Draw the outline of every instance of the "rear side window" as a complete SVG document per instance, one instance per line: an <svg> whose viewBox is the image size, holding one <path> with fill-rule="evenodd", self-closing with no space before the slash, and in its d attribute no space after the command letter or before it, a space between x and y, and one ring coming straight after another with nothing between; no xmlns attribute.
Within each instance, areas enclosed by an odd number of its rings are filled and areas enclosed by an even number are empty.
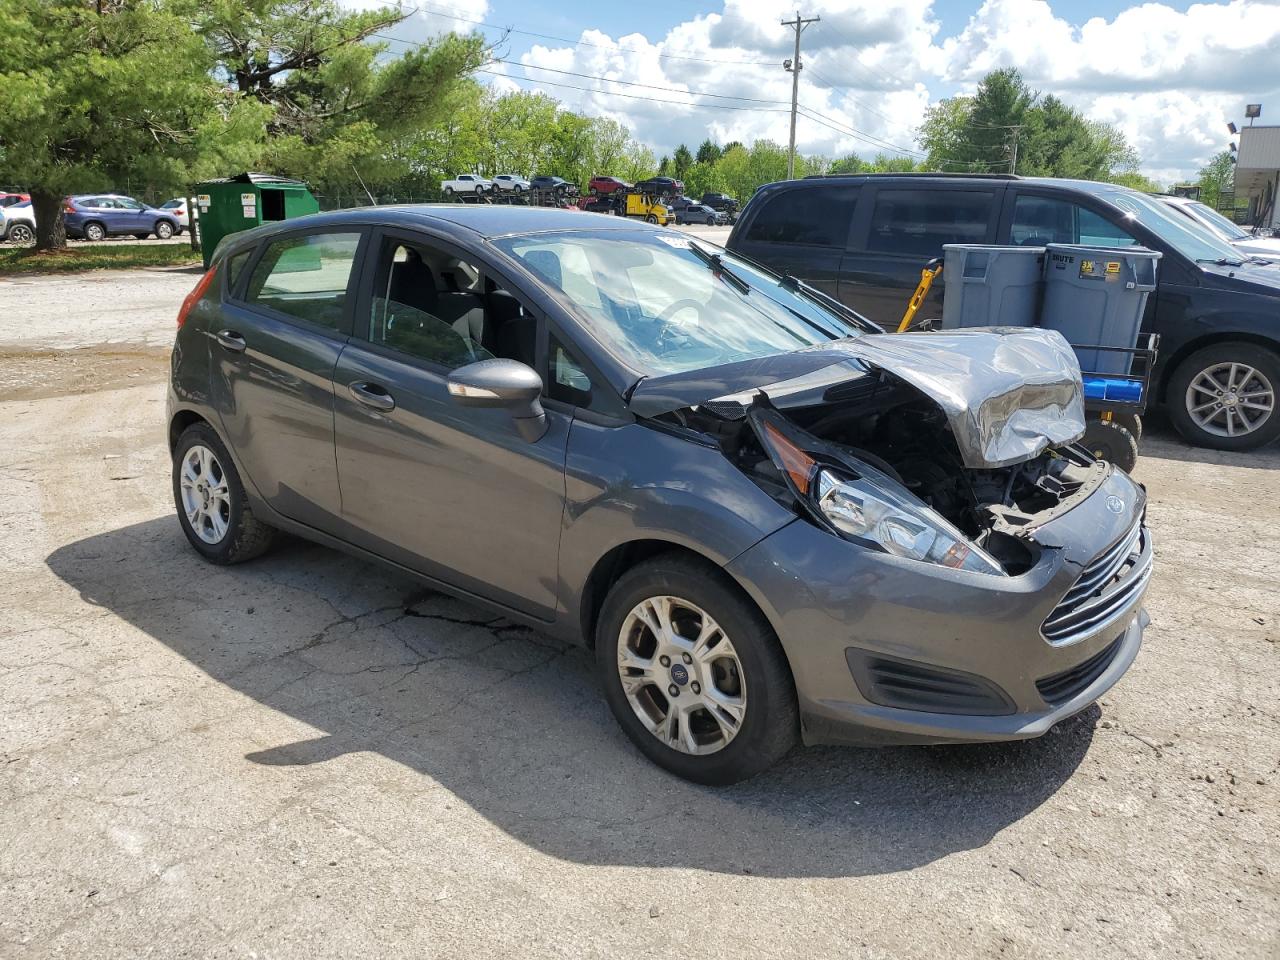
<svg viewBox="0 0 1280 960"><path fill-rule="evenodd" d="M747 241L845 248L859 188L833 185L819 185L782 191L766 199L762 207L754 216L746 237Z"/></svg>
<svg viewBox="0 0 1280 960"><path fill-rule="evenodd" d="M879 190L873 214L868 249L875 251L931 258L942 255L942 245L949 243L982 243L986 241L988 227L993 207L994 193L954 190Z"/></svg>
<svg viewBox="0 0 1280 960"><path fill-rule="evenodd" d="M360 239L360 233L324 233L278 239L268 245L253 271L245 297L247 301L314 324L336 330L342 326L347 289Z"/></svg>

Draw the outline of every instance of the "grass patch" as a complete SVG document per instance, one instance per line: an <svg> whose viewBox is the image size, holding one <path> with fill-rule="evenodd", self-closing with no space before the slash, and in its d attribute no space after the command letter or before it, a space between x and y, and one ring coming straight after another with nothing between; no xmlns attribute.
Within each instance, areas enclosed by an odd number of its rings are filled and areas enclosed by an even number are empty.
<svg viewBox="0 0 1280 960"><path fill-rule="evenodd" d="M0 276L7 275L163 266L180 266L193 265L201 262L200 255L193 252L188 244L122 244L116 245L100 245L88 247L70 246L63 250L51 252L38 252L33 248L0 249Z"/></svg>

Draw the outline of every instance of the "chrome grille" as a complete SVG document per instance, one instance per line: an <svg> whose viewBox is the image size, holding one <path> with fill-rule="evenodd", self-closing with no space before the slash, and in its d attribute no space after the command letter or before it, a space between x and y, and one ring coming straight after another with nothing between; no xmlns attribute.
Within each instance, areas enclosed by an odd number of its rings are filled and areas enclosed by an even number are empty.
<svg viewBox="0 0 1280 960"><path fill-rule="evenodd" d="M1044 621L1041 632L1050 643L1059 646L1069 645L1094 634L1130 611L1132 600L1141 594L1152 574L1152 551L1149 531L1140 522L1086 567L1074 585Z"/></svg>

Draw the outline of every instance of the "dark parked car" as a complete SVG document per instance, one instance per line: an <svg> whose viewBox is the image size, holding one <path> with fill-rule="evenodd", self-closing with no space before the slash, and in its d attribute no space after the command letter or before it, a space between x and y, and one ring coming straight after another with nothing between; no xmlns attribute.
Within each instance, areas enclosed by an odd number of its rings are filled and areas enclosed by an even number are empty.
<svg viewBox="0 0 1280 960"><path fill-rule="evenodd" d="M736 211L738 207L738 201L734 198L725 194L716 192L707 192L703 194L700 202L705 205L719 211L732 212Z"/></svg>
<svg viewBox="0 0 1280 960"><path fill-rule="evenodd" d="M1148 301L1142 329L1161 335L1151 400L1164 405L1177 428L1192 444L1226 450L1252 449L1280 437L1276 398L1280 383L1280 266L1256 261L1152 197L1117 185L1081 181L973 175L853 175L780 182L762 187L745 207L727 244L730 249L810 283L882 324L896 326L928 260L941 256L944 243L1026 244L1073 243L1120 247L1138 245L1161 251L1157 290ZM935 283L920 315L939 317L943 284Z"/></svg>
<svg viewBox="0 0 1280 960"><path fill-rule="evenodd" d="M708 206L700 204L691 204L677 210L676 217L677 223L699 223L709 225L721 225L727 223L727 216L722 212L717 211Z"/></svg>
<svg viewBox="0 0 1280 960"><path fill-rule="evenodd" d="M1065 341L1054 331L890 336L818 292L686 237L634 221L550 209L455 205L346 210L259 227L227 238L180 310L167 409L177 519L194 550L213 563L239 563L265 551L279 529L385 563L532 627L593 647L606 700L626 733L655 762L691 780L724 784L767 768L798 742L921 743L1036 737L1101 697L1129 667L1141 644L1152 549L1143 522L1145 493L1123 473L1070 442L1084 428L1080 389ZM506 707L514 723L524 710L516 693Z"/></svg>
<svg viewBox="0 0 1280 960"><path fill-rule="evenodd" d="M625 192L631 189L632 185L616 177L608 176L595 176L589 180L589 189L592 193L604 196L618 192Z"/></svg>
<svg viewBox="0 0 1280 960"><path fill-rule="evenodd" d="M154 234L158 239L168 239L179 231L179 223L172 211L150 207L130 197L111 194L95 194L70 197L65 204L65 223L68 236L90 240L101 240L108 236L129 235L142 239Z"/></svg>
<svg viewBox="0 0 1280 960"><path fill-rule="evenodd" d="M563 196L577 193L577 188L563 178L556 176L540 175L530 179L530 188L535 191L549 191Z"/></svg>
<svg viewBox="0 0 1280 960"><path fill-rule="evenodd" d="M648 194L660 196L681 196L684 192L684 183L680 180L665 176L657 176L639 182L635 185L636 189Z"/></svg>

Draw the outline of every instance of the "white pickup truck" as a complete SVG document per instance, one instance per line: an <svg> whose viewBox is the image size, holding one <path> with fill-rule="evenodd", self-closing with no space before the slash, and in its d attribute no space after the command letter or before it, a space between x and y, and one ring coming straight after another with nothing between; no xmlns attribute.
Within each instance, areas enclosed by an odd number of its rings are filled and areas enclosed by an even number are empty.
<svg viewBox="0 0 1280 960"><path fill-rule="evenodd" d="M453 179L442 181L441 185L443 192L447 195L469 193L480 194L493 192L495 183L476 174L462 174Z"/></svg>

